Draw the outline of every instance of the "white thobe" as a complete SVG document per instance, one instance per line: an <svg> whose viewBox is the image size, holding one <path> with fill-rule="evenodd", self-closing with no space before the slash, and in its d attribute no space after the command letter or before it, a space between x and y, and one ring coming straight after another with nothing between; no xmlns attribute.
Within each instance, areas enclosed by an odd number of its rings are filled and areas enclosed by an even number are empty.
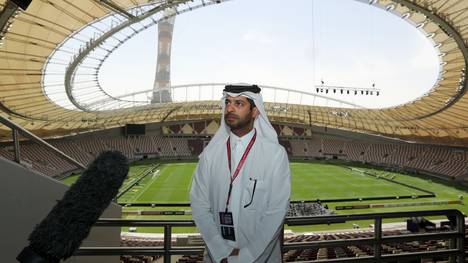
<svg viewBox="0 0 468 263"><path fill-rule="evenodd" d="M225 211L230 179L228 164L226 143L217 145L202 153L199 163L193 176L190 194L193 218L204 239L209 255L205 254L205 262L219 262L224 258L228 257L234 248L240 248L239 256L230 256L227 261L231 263L268 262L281 262L280 235L285 215L289 204L290 188L290 171L286 152L283 147L257 136L256 140L233 186L229 210L233 215L236 241L225 240L221 235L219 212ZM250 133L240 138L240 146L236 137L230 135L233 161L232 166L232 172L236 169L238 163L253 134ZM257 181L254 194L253 190L255 180ZM248 207L243 207L252 201Z"/></svg>

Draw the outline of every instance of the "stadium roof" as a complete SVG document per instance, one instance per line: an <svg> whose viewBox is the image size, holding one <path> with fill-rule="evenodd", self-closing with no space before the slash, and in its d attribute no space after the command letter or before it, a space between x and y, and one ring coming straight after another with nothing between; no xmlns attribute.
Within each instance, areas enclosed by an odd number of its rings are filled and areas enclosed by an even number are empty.
<svg viewBox="0 0 468 263"><path fill-rule="evenodd" d="M66 109L57 105L46 96L43 89L44 69L51 54L66 40L76 32L94 21L110 14L117 14L120 24L129 24L150 13L156 14L169 7L175 7L182 12L212 4L222 4L223 1L195 0L152 1L130 0L82 0L78 1L64 0L34 0L26 10L22 12L7 0L0 0L0 42L0 114L42 137L58 136L79 132L122 126L126 123L140 123L197 119L216 118L221 115L218 101L202 101L187 103L171 103L150 105L109 111L89 111ZM450 0L417 1L413 0L366 0L361 2L395 13L426 32L439 50L442 70L437 82L432 89L423 96L409 103L390 108L376 110L321 107L291 104L269 103L266 108L272 121L306 125L317 125L375 134L427 143L468 146L468 100L465 72L468 59L468 1ZM12 132L5 126L0 126L0 139L9 140ZM78 40L83 50L92 45L94 38ZM74 61L52 61L59 67L68 68ZM132 7L147 5L151 7L132 12ZM109 27L102 35L115 30L117 24ZM63 79L57 82L67 81Z"/></svg>

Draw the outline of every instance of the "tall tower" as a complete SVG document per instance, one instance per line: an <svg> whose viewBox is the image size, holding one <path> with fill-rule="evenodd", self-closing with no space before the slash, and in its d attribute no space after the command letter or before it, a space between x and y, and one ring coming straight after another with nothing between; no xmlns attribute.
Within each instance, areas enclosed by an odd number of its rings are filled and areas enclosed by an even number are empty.
<svg viewBox="0 0 468 263"><path fill-rule="evenodd" d="M171 48L172 41L173 29L175 21L175 15L169 18L158 23L158 46L157 65L154 84L153 88L153 92L152 103L158 103L171 102L171 95L170 90L171 86L170 77ZM173 7L164 11L165 16L169 16L174 14L176 10Z"/></svg>

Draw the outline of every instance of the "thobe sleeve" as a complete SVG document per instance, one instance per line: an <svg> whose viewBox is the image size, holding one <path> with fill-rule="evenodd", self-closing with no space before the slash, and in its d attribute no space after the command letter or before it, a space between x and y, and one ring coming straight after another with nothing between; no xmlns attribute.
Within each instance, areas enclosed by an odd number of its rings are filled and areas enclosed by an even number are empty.
<svg viewBox="0 0 468 263"><path fill-rule="evenodd" d="M250 242L246 247L241 249L239 253L239 262L253 262L262 255L266 248L274 246L273 242L277 242L277 239L282 229L284 219L289 206L290 188L291 183L290 174L290 169L287 155L283 147L278 152L271 164L274 165L273 172L272 184L269 201L264 210L260 222L257 226L256 230L255 239Z"/></svg>
<svg viewBox="0 0 468 263"><path fill-rule="evenodd" d="M210 188L209 187L209 181L210 177L208 173L205 156L204 153L201 157L192 179L192 183L190 193L192 212L192 216L209 250L211 256L215 262L219 262L224 258L228 257L234 247L229 246L219 233L217 224L214 220L213 210L210 204L209 195Z"/></svg>

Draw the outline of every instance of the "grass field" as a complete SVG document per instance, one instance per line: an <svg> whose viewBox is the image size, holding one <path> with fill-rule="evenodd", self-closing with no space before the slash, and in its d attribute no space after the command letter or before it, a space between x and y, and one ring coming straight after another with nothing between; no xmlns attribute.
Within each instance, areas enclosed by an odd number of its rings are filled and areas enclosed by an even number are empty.
<svg viewBox="0 0 468 263"><path fill-rule="evenodd" d="M119 202L157 202L161 203L182 202L188 202L189 198L188 194L190 186L191 176L196 165L195 163L171 163L162 165L161 168L152 175L147 176L138 186L133 188L119 199Z"/></svg>
<svg viewBox="0 0 468 263"><path fill-rule="evenodd" d="M467 190L458 189L443 182L437 182L426 177L419 177L393 173L367 167L358 169L369 171L380 176L380 178L366 175L358 171L353 171L345 166L320 162L295 162L290 164L292 175L292 189L291 200L303 200L353 198L359 198L389 196L421 195L426 193L422 191L384 180L382 178L391 178L395 181L430 191L435 193L436 197L429 198L381 200L375 201L362 201L327 203L328 207L333 210L336 206L370 204L457 200L461 194L467 196ZM121 202L137 202L172 203L189 202L189 192L192 174L196 166L196 162L171 162L162 164L154 173L147 176L117 200ZM435 205L430 206L415 206L373 209L345 210L338 210L336 214L370 213L375 212L409 211L441 209L457 209L466 214L468 209L465 205ZM285 227L299 232L350 228L354 222L362 226L367 226L374 222L368 221L359 221L340 224L293 227ZM131 166L128 178L123 187L131 182L143 171L149 168L152 163L148 162ZM162 208L156 207L125 207L123 211L142 210L190 210L190 207L166 207ZM190 215L184 216L127 216L127 218L166 219L191 219ZM163 229L149 228L139 228L138 232L161 232ZM177 228L173 232L192 232L197 230L191 228ZM64 179L64 183L71 184L76 180L77 176ZM384 222L395 222L399 219L385 220Z"/></svg>

